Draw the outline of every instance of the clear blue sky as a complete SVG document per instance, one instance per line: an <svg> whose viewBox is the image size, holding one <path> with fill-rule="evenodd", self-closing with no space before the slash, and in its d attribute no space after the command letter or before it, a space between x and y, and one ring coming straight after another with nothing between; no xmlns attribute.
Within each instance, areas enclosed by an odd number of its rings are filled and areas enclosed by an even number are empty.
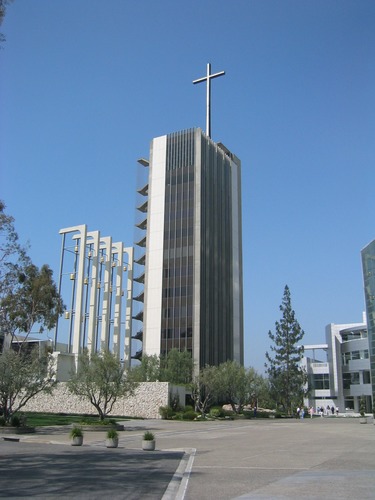
<svg viewBox="0 0 375 500"><path fill-rule="evenodd" d="M375 2L371 0L191 0L184 2L173 0L67 0L60 2L45 0L16 0L8 6L2 29L7 39L0 53L0 127L1 197L16 220L16 228L23 241L30 240L32 257L37 266L47 262L58 275L60 248L59 229L83 223L131 246L133 239L137 158L148 157L151 138L191 127L205 128L205 85L192 85L192 80L204 76L209 61L214 72L225 70L227 75L212 82L212 139L222 142L242 160L245 350L245 363L262 371L265 351L269 348L268 331L280 317L279 307L286 283L291 289L293 307L305 334L305 343L323 342L325 324L361 321L364 304L360 250L375 237L374 213L375 157Z"/></svg>

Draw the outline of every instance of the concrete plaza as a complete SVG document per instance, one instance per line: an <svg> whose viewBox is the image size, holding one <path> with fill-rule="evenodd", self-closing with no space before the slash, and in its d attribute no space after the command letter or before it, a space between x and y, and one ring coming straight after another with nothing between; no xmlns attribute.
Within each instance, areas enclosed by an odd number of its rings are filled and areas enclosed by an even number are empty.
<svg viewBox="0 0 375 500"><path fill-rule="evenodd" d="M0 441L0 498L54 498L71 497L92 499L107 497L118 499L206 500L211 499L291 499L298 498L319 499L326 497L373 499L375 495L375 428L370 417L367 425L360 424L358 418L331 417L300 420L245 420L202 422L188 422L153 420L125 421L125 431L120 433L120 446L113 451L104 447L105 432L85 432L84 447L71 447L67 428L46 428L33 435L20 436L20 442ZM154 432L157 440L155 452L141 452L142 435L145 428Z"/></svg>

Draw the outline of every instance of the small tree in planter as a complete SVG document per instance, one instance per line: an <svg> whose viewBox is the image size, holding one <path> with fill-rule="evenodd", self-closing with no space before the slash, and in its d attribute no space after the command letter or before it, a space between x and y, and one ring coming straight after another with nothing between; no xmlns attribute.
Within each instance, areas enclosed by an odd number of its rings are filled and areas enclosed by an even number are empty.
<svg viewBox="0 0 375 500"><path fill-rule="evenodd" d="M106 434L106 447L109 448L118 448L119 438L118 432L114 429L109 429Z"/></svg>
<svg viewBox="0 0 375 500"><path fill-rule="evenodd" d="M74 426L71 431L70 434L71 439L72 437L72 446L81 446L83 443L83 432L81 428L80 427Z"/></svg>
<svg viewBox="0 0 375 500"><path fill-rule="evenodd" d="M147 451L151 451L155 450L155 437L153 433L149 431L146 431L143 436L142 447L142 449Z"/></svg>

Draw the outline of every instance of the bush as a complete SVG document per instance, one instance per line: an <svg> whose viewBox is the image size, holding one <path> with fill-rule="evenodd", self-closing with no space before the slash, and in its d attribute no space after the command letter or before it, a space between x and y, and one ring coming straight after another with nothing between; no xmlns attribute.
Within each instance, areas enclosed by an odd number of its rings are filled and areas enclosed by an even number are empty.
<svg viewBox="0 0 375 500"><path fill-rule="evenodd" d="M254 417L254 412L252 411L248 411L244 410L243 413L244 418L248 419L252 419L250 418Z"/></svg>
<svg viewBox="0 0 375 500"><path fill-rule="evenodd" d="M154 434L152 432L148 431L146 431L143 436L143 440L149 441L153 441L155 438Z"/></svg>
<svg viewBox="0 0 375 500"><path fill-rule="evenodd" d="M83 437L83 432L81 428L79 427L74 426L70 432L70 437L72 438L79 437Z"/></svg>
<svg viewBox="0 0 375 500"><path fill-rule="evenodd" d="M0 426L5 426L6 420L5 422L5 418L4 416L0 416Z"/></svg>
<svg viewBox="0 0 375 500"><path fill-rule="evenodd" d="M197 413L195 411L189 410L190 411L185 411L182 415L182 419L184 420L188 420L192 421L196 419L197 417Z"/></svg>
<svg viewBox="0 0 375 500"><path fill-rule="evenodd" d="M106 435L108 439L114 439L118 438L118 434L117 430L116 430L112 428L108 430Z"/></svg>
<svg viewBox="0 0 375 500"><path fill-rule="evenodd" d="M159 414L160 414L162 419L166 419L167 420L171 419L175 416L176 412L169 406L159 407Z"/></svg>
<svg viewBox="0 0 375 500"><path fill-rule="evenodd" d="M209 414L210 417L215 418L219 418L223 416L223 413L221 409L219 408L211 408Z"/></svg>
<svg viewBox="0 0 375 500"><path fill-rule="evenodd" d="M20 427L21 425L21 421L20 417L16 414L14 414L13 416L12 414L10 421L10 425L14 427Z"/></svg>

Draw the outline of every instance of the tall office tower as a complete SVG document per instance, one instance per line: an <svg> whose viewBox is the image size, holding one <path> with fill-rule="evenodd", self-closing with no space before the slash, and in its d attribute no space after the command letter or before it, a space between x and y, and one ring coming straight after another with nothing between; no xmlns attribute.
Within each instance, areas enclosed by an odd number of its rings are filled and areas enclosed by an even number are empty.
<svg viewBox="0 0 375 500"><path fill-rule="evenodd" d="M145 264L145 273L140 273L139 281L144 283L144 291L137 296L143 302L144 308L135 318L143 321L143 328L133 337L143 343L136 356L168 353L173 348L191 351L196 371L207 365L217 365L228 360L236 360L243 364L243 310L241 202L241 161L221 143L215 143L199 129L190 129L153 139L150 150L150 160L139 160L149 169L147 185L140 188L138 192L147 197L147 202L141 202L138 208L145 218L137 225L146 232L136 243L145 248L145 260L142 255L136 262Z"/></svg>
<svg viewBox="0 0 375 500"><path fill-rule="evenodd" d="M369 348L371 372L372 396L373 406L375 403L375 239L361 251L363 272L365 298L366 308Z"/></svg>

